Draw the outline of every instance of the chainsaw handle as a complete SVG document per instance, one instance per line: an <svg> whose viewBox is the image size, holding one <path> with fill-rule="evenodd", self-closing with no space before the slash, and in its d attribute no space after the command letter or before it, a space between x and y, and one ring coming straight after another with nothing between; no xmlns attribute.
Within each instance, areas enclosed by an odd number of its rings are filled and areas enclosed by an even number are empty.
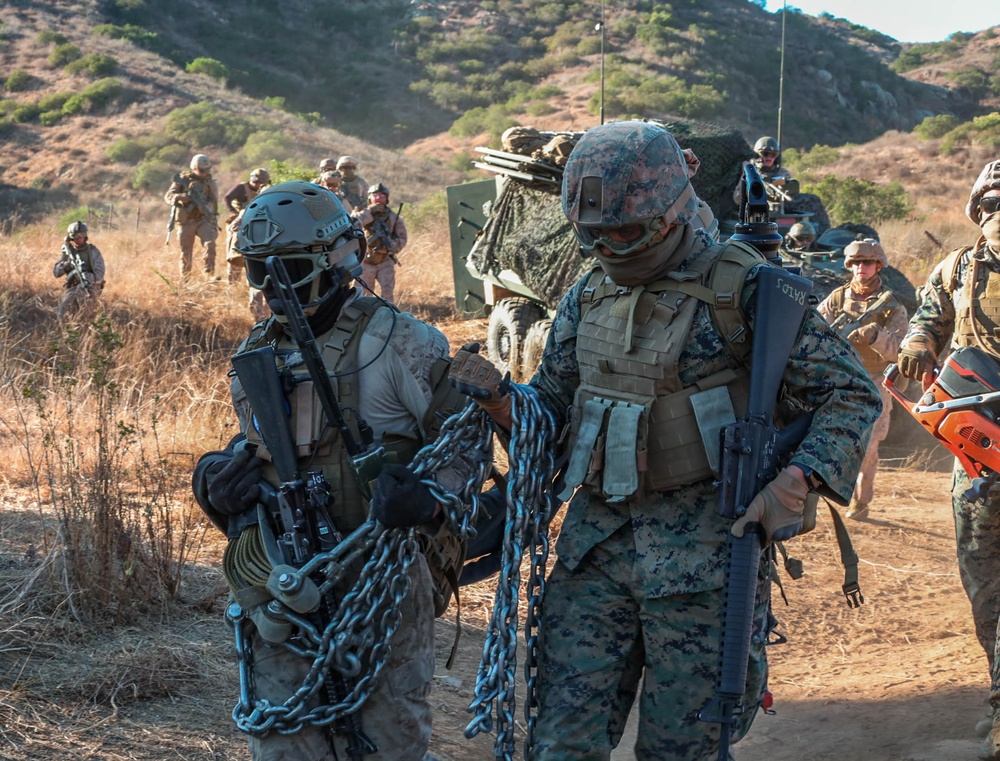
<svg viewBox="0 0 1000 761"><path fill-rule="evenodd" d="M912 399L905 395L901 389L896 386L896 381L900 374L898 366L894 363L890 363L886 368L883 375L882 384L890 393L893 397L908 409L912 409L915 405L919 404L924 391L927 391L922 386L920 396L916 399ZM937 377L940 371L940 367L935 367L933 371L934 378Z"/></svg>

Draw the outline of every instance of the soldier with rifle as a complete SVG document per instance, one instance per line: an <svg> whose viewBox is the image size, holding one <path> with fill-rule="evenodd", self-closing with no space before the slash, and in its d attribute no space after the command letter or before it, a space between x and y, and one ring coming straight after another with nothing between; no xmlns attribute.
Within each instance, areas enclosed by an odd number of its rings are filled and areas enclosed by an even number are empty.
<svg viewBox="0 0 1000 761"><path fill-rule="evenodd" d="M171 231L176 224L180 226L178 237L181 253L180 274L183 279L191 275L194 245L196 238L202 243L203 271L210 278L214 277L216 253L216 241L220 230L218 222L218 205L219 195L215 180L211 177L211 162L207 155L197 154L191 160L189 170L174 175L171 183L163 198L171 208L171 213L167 236L168 244Z"/></svg>
<svg viewBox="0 0 1000 761"><path fill-rule="evenodd" d="M802 528L805 499L813 489L844 505L849 500L870 428L881 410L878 394L855 354L808 305L809 281L785 274L745 241L718 245L692 224L698 207L681 150L668 130L648 122L622 121L591 128L572 151L563 174L562 205L582 248L598 262L560 301L540 366L528 386L565 436L560 453L568 459L558 495L569 502L558 540L558 558L547 579L541 609L535 720L529 758L535 761L607 758L619 741L643 673L636 759L710 760L746 733L767 692L766 643L772 620L769 614L771 539L792 537ZM745 536L743 608L749 607L738 693L719 701L715 690L724 620L731 629L725 581L731 546ZM488 411L500 428L521 435L498 371L479 353L463 349L452 362L452 381ZM749 448L720 459L720 431L750 417L741 429L769 430L764 419L780 426L799 420L795 443L781 460L752 461ZM739 502L719 505L718 479L731 470L762 477L726 493ZM789 340L782 352L757 355L756 346L767 343L773 329ZM747 387L780 390L780 405L760 391L752 399ZM759 458L775 450L771 445L754 453Z"/></svg>
<svg viewBox="0 0 1000 761"><path fill-rule="evenodd" d="M851 281L833 291L818 307L820 313L837 333L852 344L869 374L876 382L880 380L887 366L894 361L907 328L908 315L904 306L880 277L881 270L889 265L882 244L873 238L852 241L845 249L844 267L852 273ZM883 401L883 410L873 429L846 516L858 520L867 519L874 492L874 482L879 462L879 445L888 433L892 401L890 394L881 383L876 383Z"/></svg>
<svg viewBox="0 0 1000 761"><path fill-rule="evenodd" d="M438 330L360 291L352 282L359 272L364 240L335 196L311 183L292 181L268 187L247 205L236 241L250 285L262 290L274 315L254 328L233 359L232 396L241 431L226 449L202 456L192 482L198 503L231 541L222 564L233 595L227 618L234 628L240 660L241 694L233 719L249 735L253 761L294 758L303 761L430 759L431 707L428 699L434 668L434 619L448 604L428 548L455 548L439 521L440 506L427 481L405 467L439 422L468 401L448 385L448 341ZM434 475L434 487L454 493L480 468L463 453Z"/></svg>
<svg viewBox="0 0 1000 761"><path fill-rule="evenodd" d="M103 289L105 282L105 264L102 254L96 246L89 242L87 225L80 220L69 225L59 258L54 266L53 273L54 277L65 277L64 292L57 309L57 313L61 318L85 306L92 306Z"/></svg>
<svg viewBox="0 0 1000 761"><path fill-rule="evenodd" d="M394 302L395 267L402 266L398 257L406 245L408 238L405 223L401 217L402 203L396 212L388 207L389 191L385 184L379 183L368 188L368 206L356 214L358 221L364 228L367 244L367 251L362 264L363 271L362 275L364 284L374 293L375 284L378 283L381 297L390 304Z"/></svg>

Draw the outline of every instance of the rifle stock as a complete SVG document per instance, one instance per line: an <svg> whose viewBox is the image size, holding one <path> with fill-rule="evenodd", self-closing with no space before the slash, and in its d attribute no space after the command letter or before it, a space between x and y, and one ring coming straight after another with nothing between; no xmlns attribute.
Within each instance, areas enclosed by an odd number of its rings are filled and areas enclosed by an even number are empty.
<svg viewBox="0 0 1000 761"><path fill-rule="evenodd" d="M721 516L734 520L744 514L750 502L777 474L805 435L812 416L804 416L780 432L774 427L773 414L785 368L809 303L811 281L773 267L762 267L758 273L750 385L746 417L723 430L718 508ZM743 710L742 701L745 690L753 625L758 573L762 546L758 524L750 524L742 537L729 536L729 555L725 585L725 609L717 684L712 698L699 714L701 720L721 725L718 761L727 761L731 732Z"/></svg>

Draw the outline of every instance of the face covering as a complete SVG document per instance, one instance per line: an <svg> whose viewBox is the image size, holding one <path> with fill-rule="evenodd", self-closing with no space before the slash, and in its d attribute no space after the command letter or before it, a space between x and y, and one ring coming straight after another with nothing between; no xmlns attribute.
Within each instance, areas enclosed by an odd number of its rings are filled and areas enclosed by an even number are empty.
<svg viewBox="0 0 1000 761"><path fill-rule="evenodd" d="M600 246L594 248L593 253L605 272L615 284L623 286L634 286L647 284L653 282L678 266L689 253L694 236L694 231L688 223L673 228L661 242L638 252L624 256L619 256L603 253Z"/></svg>
<svg viewBox="0 0 1000 761"><path fill-rule="evenodd" d="M996 254L1000 254L1000 212L994 212L983 219L981 223L982 232L990 249Z"/></svg>

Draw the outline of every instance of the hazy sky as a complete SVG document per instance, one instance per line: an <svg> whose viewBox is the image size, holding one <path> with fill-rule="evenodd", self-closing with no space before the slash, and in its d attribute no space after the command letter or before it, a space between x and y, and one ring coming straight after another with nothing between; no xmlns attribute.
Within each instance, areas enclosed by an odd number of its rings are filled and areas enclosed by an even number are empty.
<svg viewBox="0 0 1000 761"><path fill-rule="evenodd" d="M1000 24L1000 1L996 0L788 0L788 8L794 7L809 15L818 15L825 12L863 26L877 30L902 42L930 42L943 40L955 32L976 32ZM767 11L779 11L785 5L781 0L767 0Z"/></svg>

